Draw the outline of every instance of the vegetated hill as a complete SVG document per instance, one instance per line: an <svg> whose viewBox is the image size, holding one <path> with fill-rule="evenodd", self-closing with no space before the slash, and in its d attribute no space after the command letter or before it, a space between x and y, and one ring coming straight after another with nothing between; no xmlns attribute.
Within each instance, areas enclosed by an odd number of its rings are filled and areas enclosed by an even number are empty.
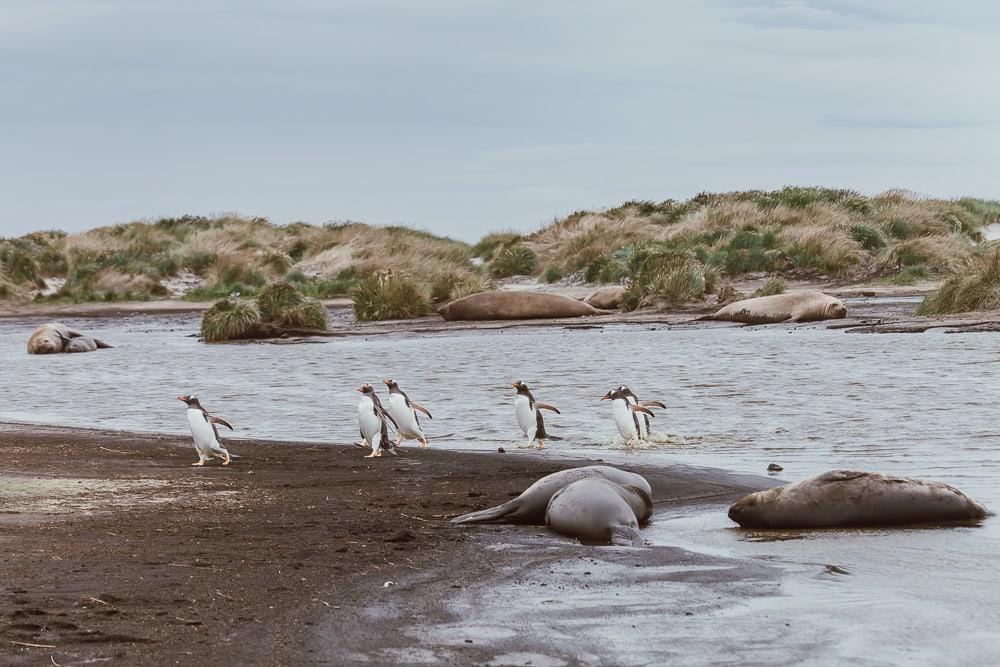
<svg viewBox="0 0 1000 667"><path fill-rule="evenodd" d="M698 298L713 290L720 280L760 272L799 278L830 277L851 280L877 279L901 283L947 275L966 266L976 256L984 225L1000 222L1000 202L968 198L948 200L926 198L897 190L870 197L853 191L811 187L788 187L773 192L753 191L698 195L686 201L633 201L605 211L578 211L527 236L506 232L488 236L475 248L486 255L499 257L503 270L516 258L550 283L577 272L589 283L628 282L631 294L626 307L660 299L674 304Z"/></svg>
<svg viewBox="0 0 1000 667"><path fill-rule="evenodd" d="M284 277L309 296L328 297L345 295L359 278L387 269L427 276L447 275L456 279L476 272L471 247L462 242L403 227L375 227L359 223L275 225L262 218L223 216L210 218L192 216L116 225L70 235L59 232L34 233L17 239L0 240L0 299L48 298L77 301L138 300L169 296L169 287L180 275L196 285L187 298L212 299L236 292L250 296L269 281ZM38 291L52 278L66 280L55 294L37 298Z"/></svg>

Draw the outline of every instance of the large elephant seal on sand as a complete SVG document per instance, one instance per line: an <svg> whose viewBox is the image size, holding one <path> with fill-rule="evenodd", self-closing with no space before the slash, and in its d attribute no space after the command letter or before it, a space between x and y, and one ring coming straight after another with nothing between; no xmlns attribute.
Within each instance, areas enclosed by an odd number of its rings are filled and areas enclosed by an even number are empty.
<svg viewBox="0 0 1000 667"><path fill-rule="evenodd" d="M497 522L541 525L545 523L545 516L550 500L561 489L576 481L595 478L605 479L623 486L633 486L651 497L651 489L647 480L640 475L608 466L595 465L559 471L546 476L536 481L517 497L496 507L466 514L452 519L452 523L478 523ZM640 522L649 519L649 513L637 517Z"/></svg>
<svg viewBox="0 0 1000 667"><path fill-rule="evenodd" d="M596 315L600 313L593 307L576 299L553 294L522 291L489 291L470 295L451 302L438 309L438 313L446 320L514 320L548 318L564 318Z"/></svg>
<svg viewBox="0 0 1000 667"><path fill-rule="evenodd" d="M836 470L809 479L745 496L730 507L728 516L742 527L759 528L801 528L882 526L963 521L981 519L988 514L986 508L972 500L960 491L946 484L874 473Z"/></svg>
<svg viewBox="0 0 1000 667"><path fill-rule="evenodd" d="M66 352L87 352L96 350L100 348L110 348L111 346L99 340L86 336L80 332L59 323L46 323L37 328L29 339L27 346L28 354L48 354Z"/></svg>
<svg viewBox="0 0 1000 667"><path fill-rule="evenodd" d="M587 544L612 544L628 546L642 546L645 542L639 530L640 516L649 517L652 510L652 502L648 493L635 486L626 486L601 478L590 478L576 481L564 487L554 494L548 505L545 519L547 524L558 533L577 538Z"/></svg>
<svg viewBox="0 0 1000 667"><path fill-rule="evenodd" d="M788 293L753 298L737 301L722 308L714 314L699 319L706 320L729 321L751 324L760 324L790 322L804 322L844 318L847 314L847 308L840 300L816 290L802 290Z"/></svg>

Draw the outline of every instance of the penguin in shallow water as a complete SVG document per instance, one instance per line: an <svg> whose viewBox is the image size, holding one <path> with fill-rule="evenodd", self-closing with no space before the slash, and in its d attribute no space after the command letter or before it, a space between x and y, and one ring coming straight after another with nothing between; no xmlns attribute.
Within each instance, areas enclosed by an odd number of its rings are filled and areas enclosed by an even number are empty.
<svg viewBox="0 0 1000 667"><path fill-rule="evenodd" d="M396 454L394 445L389 438L388 427L390 423L398 430L398 426L389 413L385 410L371 385L365 384L356 390L362 394L358 407L359 427L362 438L372 449L372 453L365 458L381 457L384 451Z"/></svg>
<svg viewBox="0 0 1000 667"><path fill-rule="evenodd" d="M554 406L536 401L529 390L527 385L520 381L511 382L511 386L517 390L515 398L515 412L520 428L527 438L529 447L537 441L540 449L544 447L544 439L559 440L560 438L550 435L546 432L543 419L540 410L545 409L561 414Z"/></svg>
<svg viewBox="0 0 1000 667"><path fill-rule="evenodd" d="M405 392L401 390L397 382L391 379L385 379L384 382L389 389L388 412L397 425L397 439L394 445L398 446L404 438L418 440L423 448L428 446L427 439L423 432L416 413L421 412L432 420L432 415L426 408L410 400Z"/></svg>
<svg viewBox="0 0 1000 667"><path fill-rule="evenodd" d="M222 418L211 415L207 412L195 395L184 395L176 398L187 405L187 418L193 437L195 449L199 457L199 461L190 465L197 466L203 466L208 461L214 458L222 459L222 465L230 465L231 457L229 453L223 446L216 425L220 424L232 430L232 426Z"/></svg>
<svg viewBox="0 0 1000 667"><path fill-rule="evenodd" d="M666 405L659 401L654 400L648 401L640 401L634 392L625 385L621 385L617 390L622 392L631 405L637 405L648 408L656 407L665 409ZM640 430L639 439L645 440L650 437L651 431L650 415L644 414L640 414Z"/></svg>
<svg viewBox="0 0 1000 667"><path fill-rule="evenodd" d="M613 418L620 434L627 443L634 443L642 439L644 430L648 434L648 421L648 417L654 416L652 412L644 406L633 403L629 395L620 388L605 393L601 400L612 400Z"/></svg>

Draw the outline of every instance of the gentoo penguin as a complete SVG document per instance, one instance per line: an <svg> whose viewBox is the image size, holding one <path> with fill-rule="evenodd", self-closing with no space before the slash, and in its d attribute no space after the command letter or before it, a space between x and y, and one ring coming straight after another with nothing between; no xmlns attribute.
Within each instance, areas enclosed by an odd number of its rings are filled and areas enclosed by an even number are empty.
<svg viewBox="0 0 1000 667"><path fill-rule="evenodd" d="M643 439L643 431L648 432L648 426L644 427L644 419L654 415L648 408L632 403L628 395L620 388L605 393L601 400L611 400L614 420L620 434L628 444Z"/></svg>
<svg viewBox="0 0 1000 667"><path fill-rule="evenodd" d="M362 438L372 449L372 453L365 458L382 456L383 450L395 455L394 446L389 437L387 424L391 423L398 430L398 426L389 414L384 409L371 385L365 384L356 390L362 395L358 408L359 425Z"/></svg>
<svg viewBox="0 0 1000 667"><path fill-rule="evenodd" d="M192 434L195 448L200 459L192 466L202 466L213 457L222 459L222 465L228 465L231 460L230 453L223 447L215 424L220 424L232 430L234 429L230 424L221 418L208 414L195 395L184 395L176 398L187 405L187 417Z"/></svg>
<svg viewBox="0 0 1000 667"><path fill-rule="evenodd" d="M424 413L427 417L432 419L431 413L424 407L410 400L405 392L400 389L398 383L391 379L385 379L384 382L389 389L388 412L397 425L397 439L394 445L398 446L404 438L417 440L421 443L421 447L427 447L428 443L418 419L417 411Z"/></svg>
<svg viewBox="0 0 1000 667"><path fill-rule="evenodd" d="M640 401L634 392L626 386L623 385L618 388L625 396L628 401L632 405L638 405L649 408L651 407L666 408L665 404L659 401ZM644 440L649 438L651 431L650 419L648 415L642 414L640 422L640 432L639 437Z"/></svg>
<svg viewBox="0 0 1000 667"><path fill-rule="evenodd" d="M546 409L561 415L558 409L548 404L535 401L527 385L520 381L515 381L510 384L517 390L515 398L515 412L520 428L527 438L529 447L537 441L540 448L544 448L544 439L556 440L560 439L546 433L542 416L539 410Z"/></svg>

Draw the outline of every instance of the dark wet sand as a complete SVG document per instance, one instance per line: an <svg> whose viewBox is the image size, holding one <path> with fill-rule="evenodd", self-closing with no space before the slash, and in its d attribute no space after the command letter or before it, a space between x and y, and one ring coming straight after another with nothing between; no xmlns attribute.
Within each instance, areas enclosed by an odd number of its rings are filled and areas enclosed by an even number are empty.
<svg viewBox="0 0 1000 667"><path fill-rule="evenodd" d="M657 662L689 652L692 648L660 642L642 629L641 617L665 624L747 597L775 594L778 573L765 564L700 555L669 547L635 549L586 547L537 527L452 526L450 517L503 502L546 473L587 462L528 454L462 453L408 447L398 458L366 459L357 447L230 441L230 450L243 456L228 467L189 468L195 456L186 438L4 424L0 432L0 662L5 665L76 664L110 659L116 664L324 664L408 662L527 664ZM633 468L651 479L658 515L704 504L723 510L728 502L768 481L694 469ZM553 634L551 623L601 626L629 644L625 650L588 632ZM653 608L629 606L629 595L660 585L675 586Z"/></svg>

